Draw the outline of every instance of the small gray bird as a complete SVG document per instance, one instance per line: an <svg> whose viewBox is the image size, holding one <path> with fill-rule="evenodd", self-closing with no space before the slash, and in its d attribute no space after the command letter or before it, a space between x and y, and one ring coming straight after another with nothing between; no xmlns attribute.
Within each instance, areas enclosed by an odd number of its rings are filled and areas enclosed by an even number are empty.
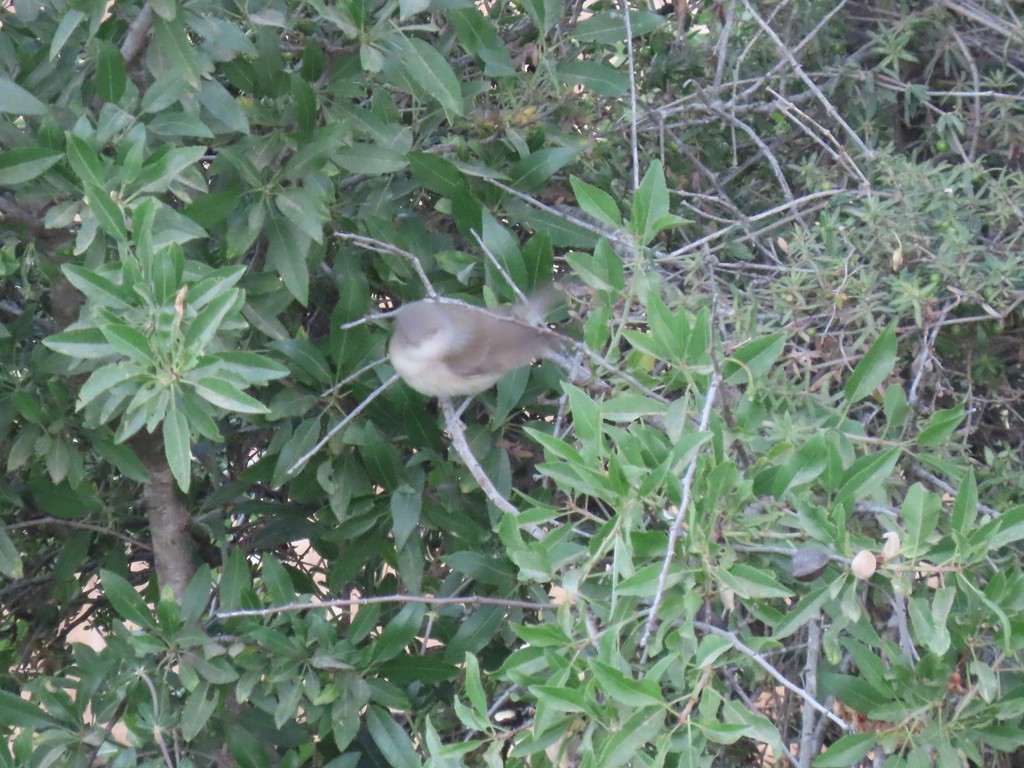
<svg viewBox="0 0 1024 768"><path fill-rule="evenodd" d="M425 395L443 397L477 394L491 387L507 372L535 361L557 348L560 337L537 324L553 298L545 291L524 304L488 310L426 299L402 306L397 314L388 353L395 370L410 387Z"/></svg>

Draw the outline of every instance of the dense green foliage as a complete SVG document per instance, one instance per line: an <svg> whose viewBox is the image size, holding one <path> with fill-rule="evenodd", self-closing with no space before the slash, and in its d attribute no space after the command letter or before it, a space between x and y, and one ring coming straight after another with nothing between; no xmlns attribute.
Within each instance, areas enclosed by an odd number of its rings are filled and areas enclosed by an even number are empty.
<svg viewBox="0 0 1024 768"><path fill-rule="evenodd" d="M0 16L0 452L6 472L0 487L0 766L399 766L849 766L1010 765L1024 742L1024 522L1019 305L1024 295L1024 28L1005 3L953 0L940 4L707 1L657 11L608 3L320 0L59 2L12 1ZM458 421L401 382L369 398L389 376L386 309L435 293L493 307L554 278L567 296L554 317L576 362L519 369L471 403ZM104 639L101 648L74 642L85 627Z"/></svg>

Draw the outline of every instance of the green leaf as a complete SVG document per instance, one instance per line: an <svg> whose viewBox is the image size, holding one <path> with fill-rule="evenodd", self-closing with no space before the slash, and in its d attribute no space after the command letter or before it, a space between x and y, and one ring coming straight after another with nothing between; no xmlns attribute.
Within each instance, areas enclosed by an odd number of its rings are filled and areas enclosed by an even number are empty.
<svg viewBox="0 0 1024 768"><path fill-rule="evenodd" d="M962 480L954 502L951 520L953 530L966 537L974 530L978 509L978 489L973 469L969 469Z"/></svg>
<svg viewBox="0 0 1024 768"><path fill-rule="evenodd" d="M1010 509L976 529L971 536L971 542L987 551L996 550L1024 538L1024 506L1018 506Z"/></svg>
<svg viewBox="0 0 1024 768"><path fill-rule="evenodd" d="M223 685L234 682L240 678L238 672L234 671L224 658L215 658L210 662L204 657L189 653L184 653L181 659L182 666L195 671L203 681L217 685Z"/></svg>
<svg viewBox="0 0 1024 768"><path fill-rule="evenodd" d="M11 186L28 181L39 176L62 159L63 154L43 147L31 147L0 152L0 185ZM0 102L2 102L2 95L0 95Z"/></svg>
<svg viewBox="0 0 1024 768"><path fill-rule="evenodd" d="M618 768L618 766L635 765L636 755L642 752L644 744L655 739L657 735L664 730L665 712L657 710L652 714L650 708L644 708L630 715L628 719L618 727L602 745L598 756L593 764L602 768Z"/></svg>
<svg viewBox="0 0 1024 768"><path fill-rule="evenodd" d="M295 589L288 572L276 558L267 557L262 562L261 578L267 589L270 600L273 605L284 605L293 601L295 597ZM292 655L287 650L284 655ZM282 653L279 649L277 653Z"/></svg>
<svg viewBox="0 0 1024 768"><path fill-rule="evenodd" d="M87 198L86 202L95 215L100 226L106 233L120 243L126 242L128 238L124 215L119 205L115 202L104 188L86 182L85 191Z"/></svg>
<svg viewBox="0 0 1024 768"><path fill-rule="evenodd" d="M826 437L820 434L814 436L797 451L782 465L776 470L770 491L776 498L780 498L790 489L810 482L818 478L827 466Z"/></svg>
<svg viewBox="0 0 1024 768"><path fill-rule="evenodd" d="M275 197L275 202L279 211L310 238L318 243L323 243L323 229L326 222L326 212L321 215L322 208L309 190L301 187L288 187L280 191Z"/></svg>
<svg viewBox="0 0 1024 768"><path fill-rule="evenodd" d="M212 139L214 134L210 127L196 115L180 111L165 111L158 115L147 124L147 129L153 134L167 138L183 137L205 139Z"/></svg>
<svg viewBox="0 0 1024 768"><path fill-rule="evenodd" d="M100 331L115 351L138 363L149 366L156 365L149 339L140 331L135 328L123 323L108 323L100 327Z"/></svg>
<svg viewBox="0 0 1024 768"><path fill-rule="evenodd" d="M127 445L115 445L109 442L97 441L94 446L98 455L106 462L114 467L127 478L138 483L145 483L148 479L148 471L135 454Z"/></svg>
<svg viewBox="0 0 1024 768"><path fill-rule="evenodd" d="M612 228L619 229L622 225L621 213L613 197L603 190L584 181L573 175L570 175L570 183L578 203L584 211L594 218Z"/></svg>
<svg viewBox="0 0 1024 768"><path fill-rule="evenodd" d="M201 145L192 147L178 147L157 153L150 157L132 182L127 197L131 199L145 193L157 193L166 191L188 169L196 165L206 155L207 149Z"/></svg>
<svg viewBox="0 0 1024 768"><path fill-rule="evenodd" d="M53 335L43 340L43 344L54 351L73 358L82 359L99 359L115 354L115 349L106 339L100 330L95 328L88 328L84 329L77 329Z"/></svg>
<svg viewBox="0 0 1024 768"><path fill-rule="evenodd" d="M661 161L655 160L651 164L634 196L630 224L630 230L644 245L649 244L657 233L655 224L669 213L669 199Z"/></svg>
<svg viewBox="0 0 1024 768"><path fill-rule="evenodd" d="M444 562L455 570L481 583L496 586L502 588L511 588L515 583L515 576L508 566L508 562L504 558L498 559L491 555L480 552L464 551L457 551L444 555Z"/></svg>
<svg viewBox="0 0 1024 768"><path fill-rule="evenodd" d="M251 592L251 578L248 565L243 552L237 548L230 551L226 559L220 584L219 597L222 610L229 611L236 610L241 607L243 593Z"/></svg>
<svg viewBox="0 0 1024 768"><path fill-rule="evenodd" d="M220 379L207 378L193 384L196 392L204 399L217 406L233 412L255 414L267 414L271 411L261 402L243 392L230 382Z"/></svg>
<svg viewBox="0 0 1024 768"><path fill-rule="evenodd" d="M108 41L100 40L95 43L98 47L96 62L96 89L101 100L112 103L118 102L124 92L126 85L126 72L123 56L118 48Z"/></svg>
<svg viewBox="0 0 1024 768"><path fill-rule="evenodd" d="M409 163L410 170L418 182L427 188L439 194L450 198L460 193L467 186L461 173L455 165L449 161L432 153L418 152L409 152L406 157ZM475 11L466 9L466 12L480 15Z"/></svg>
<svg viewBox="0 0 1024 768"><path fill-rule="evenodd" d="M219 331L229 313L240 308L243 296L242 292L238 289L233 289L220 295L208 303L198 314L190 324L185 336L185 345L196 354L202 354Z"/></svg>
<svg viewBox="0 0 1024 768"><path fill-rule="evenodd" d="M105 174L102 163L96 151L83 139L73 134L68 134L66 148L67 156L73 172L80 179L84 187L89 185L99 188L103 187Z"/></svg>
<svg viewBox="0 0 1024 768"><path fill-rule="evenodd" d="M856 367L845 387L845 393L848 403L853 404L868 396L878 388L893 369L897 356L896 321L893 321L879 336Z"/></svg>
<svg viewBox="0 0 1024 768"><path fill-rule="evenodd" d="M480 676L479 663L475 655L466 652L465 660L466 694L476 713L486 719L488 715L487 701Z"/></svg>
<svg viewBox="0 0 1024 768"><path fill-rule="evenodd" d="M76 406L76 410L81 410L98 397L116 387L143 375L144 369L137 365L122 361L117 363L104 366L95 370L80 388Z"/></svg>
<svg viewBox="0 0 1024 768"><path fill-rule="evenodd" d="M627 73L602 62L590 60L571 60L561 62L557 64L556 74L560 82L572 85L579 85L599 95L611 98L618 97L629 90L629 78Z"/></svg>
<svg viewBox="0 0 1024 768"><path fill-rule="evenodd" d="M889 477L902 451L898 448L892 448L880 452L869 454L855 461L846 472L836 497L836 504L843 505L854 502L864 497L880 488L883 480Z"/></svg>
<svg viewBox="0 0 1024 768"><path fill-rule="evenodd" d="M21 556L11 539L4 530L0 527L0 573L10 579L21 579L24 575L24 571Z"/></svg>
<svg viewBox="0 0 1024 768"><path fill-rule="evenodd" d="M48 424L50 419L46 417L37 396L34 392L21 390L11 393L10 397L11 403L15 408L20 416L33 424L42 425Z"/></svg>
<svg viewBox="0 0 1024 768"><path fill-rule="evenodd" d="M169 68L173 75L182 80L193 89L199 90L203 85L195 49L190 44L184 24L181 20L169 21L157 15L153 21L153 34L152 45L162 58L163 66Z"/></svg>
<svg viewBox="0 0 1024 768"><path fill-rule="evenodd" d="M433 654L427 656L414 654L400 656L381 663L376 668L382 677L397 685L407 685L416 684L423 685L454 680L461 676L461 669L457 666L446 661Z"/></svg>
<svg viewBox="0 0 1024 768"><path fill-rule="evenodd" d="M88 300L97 306L107 306L122 310L130 309L137 299L136 295L129 289L114 283L105 277L91 270L73 264L64 264L61 269L71 284L85 295Z"/></svg>
<svg viewBox="0 0 1024 768"><path fill-rule="evenodd" d="M150 608L135 588L123 577L109 570L101 569L100 573L101 583L104 594L120 617L141 627L155 629L156 624Z"/></svg>
<svg viewBox="0 0 1024 768"><path fill-rule="evenodd" d="M581 21L570 33L571 37L582 43L598 43L606 45L612 45L626 41L626 31L624 18L621 10L600 11ZM666 17L657 13L642 11L630 10L630 27L633 37L646 36L666 23Z"/></svg>
<svg viewBox="0 0 1024 768"><path fill-rule="evenodd" d="M63 13L57 28L50 41L49 58L51 62L58 56L79 23L85 19L85 14L81 11L74 9L67 9Z"/></svg>
<svg viewBox="0 0 1024 768"><path fill-rule="evenodd" d="M165 453L171 471L182 491L187 492L190 486L191 472L191 443L189 426L185 415L181 409L173 408L165 416L163 424L163 433Z"/></svg>
<svg viewBox="0 0 1024 768"><path fill-rule="evenodd" d="M394 540L396 549L402 549L412 532L416 530L419 524L422 507L422 493L405 484L392 492L390 504L392 519Z"/></svg>
<svg viewBox="0 0 1024 768"><path fill-rule="evenodd" d="M507 48L497 33L491 21L477 8L454 8L447 12L447 18L453 23L458 41L467 52L484 61L484 74L489 77L501 77L514 76L516 72Z"/></svg>
<svg viewBox="0 0 1024 768"><path fill-rule="evenodd" d="M815 758L812 764L815 768L848 768L859 763L874 747L877 742L877 735L872 733L845 735L829 746L825 752Z"/></svg>
<svg viewBox="0 0 1024 768"><path fill-rule="evenodd" d="M590 455L598 455L603 453L603 446L601 406L595 402L582 390L568 383L563 383L563 391L567 394L575 432L581 444L581 450L585 456Z"/></svg>
<svg viewBox="0 0 1024 768"><path fill-rule="evenodd" d="M627 393L616 395L601 402L601 414L603 419L610 422L633 422L645 417L664 415L666 411L666 405L645 395Z"/></svg>
<svg viewBox="0 0 1024 768"><path fill-rule="evenodd" d="M408 735L387 710L375 704L371 704L366 711L366 724L375 744L385 759L385 764L393 768L418 768L421 764Z"/></svg>
<svg viewBox="0 0 1024 768"><path fill-rule="evenodd" d="M276 215L270 217L266 224L268 239L267 261L269 266L278 273L289 292L303 306L307 305L309 288L309 271L308 256L312 242L308 236L292 227L288 221L280 216Z"/></svg>
<svg viewBox="0 0 1024 768"><path fill-rule="evenodd" d="M547 33L560 17L562 9L561 4L555 0L524 0L523 5L542 36L546 36Z"/></svg>
<svg viewBox="0 0 1024 768"><path fill-rule="evenodd" d="M387 146L362 142L358 142L351 147L338 151L333 158L338 165L353 173L372 176L395 173L404 169L407 164L405 154Z"/></svg>
<svg viewBox="0 0 1024 768"><path fill-rule="evenodd" d="M501 266L516 285L525 285L527 278L526 265L519 247L518 241L506 227L487 211L482 214L482 232L480 233L484 246ZM487 274L493 274L491 285L501 285L506 293L505 298L511 298L511 291L507 287L507 279L498 277L494 268L490 264L488 259Z"/></svg>
<svg viewBox="0 0 1024 768"><path fill-rule="evenodd" d="M327 360L321 352L309 339L300 337L271 342L269 346L292 362L295 368L293 372L302 382L318 388L333 383L333 375L332 370Z"/></svg>
<svg viewBox="0 0 1024 768"><path fill-rule="evenodd" d="M733 647L732 641L726 638L715 635L706 635L700 641L692 662L695 667L700 668L710 667L714 661Z"/></svg>
<svg viewBox="0 0 1024 768"><path fill-rule="evenodd" d="M916 442L919 447L933 447L945 444L965 418L965 407L961 405L954 408L936 411L930 415L921 431L916 438Z"/></svg>
<svg viewBox="0 0 1024 768"><path fill-rule="evenodd" d="M990 600L981 590L976 587L970 578L965 578L958 574L954 573L949 576L953 586L963 593L971 595L989 610L991 614L1001 625L1003 632L1003 646L1004 652L1009 653L1012 639L1012 627L1008 616L1000 607ZM1024 508L1018 508L1018 511L1024 511Z"/></svg>
<svg viewBox="0 0 1024 768"><path fill-rule="evenodd" d="M592 256L584 253L572 252L566 254L565 259L573 268L574 273L589 286L599 291L617 293L625 287L625 275L621 260L606 239L602 238L597 244Z"/></svg>
<svg viewBox="0 0 1024 768"><path fill-rule="evenodd" d="M298 74L294 74L291 79L291 90L298 128L298 135L301 141L308 142L312 137L316 128L317 114L317 104L315 91L308 81Z"/></svg>
<svg viewBox="0 0 1024 768"><path fill-rule="evenodd" d="M787 338L785 333L780 332L775 334L754 339L743 344L723 363L722 370L727 384L737 385L760 379L771 370L783 351Z"/></svg>
<svg viewBox="0 0 1024 768"><path fill-rule="evenodd" d="M251 385L263 384L289 375L289 369L273 360L258 353L246 351L219 352L215 357L225 369L234 373Z"/></svg>
<svg viewBox="0 0 1024 768"><path fill-rule="evenodd" d="M883 395L883 410L885 414L889 430L893 433L899 433L905 424L909 409L906 393L901 385L897 383L892 383L885 388Z"/></svg>
<svg viewBox="0 0 1024 768"><path fill-rule="evenodd" d="M550 712L585 712L592 711L594 707L588 707L588 703L582 690L559 686L537 685L529 688L530 693L538 699L538 709Z"/></svg>
<svg viewBox="0 0 1024 768"><path fill-rule="evenodd" d="M0 76L0 113L15 115L43 115L48 113L48 107L31 93L7 77Z"/></svg>
<svg viewBox="0 0 1024 768"><path fill-rule="evenodd" d="M180 245L174 244L164 249L152 259L149 271L149 277L153 294L157 302L161 304L167 304L174 301L181 288L184 268L184 256Z"/></svg>
<svg viewBox="0 0 1024 768"><path fill-rule="evenodd" d="M250 135L250 124L244 111L236 99L219 83L213 80L205 80L198 95L199 102L210 115L222 124L228 130L245 135Z"/></svg>
<svg viewBox="0 0 1024 768"><path fill-rule="evenodd" d="M34 703L6 690L0 690L0 720L6 727L15 728L22 728L32 731L42 731L46 729L58 727L57 721Z"/></svg>
<svg viewBox="0 0 1024 768"><path fill-rule="evenodd" d="M367 42L360 46L360 63L363 70L370 73L378 73L382 71L384 64L384 59L383 55L379 49L373 45Z"/></svg>
<svg viewBox="0 0 1024 768"><path fill-rule="evenodd" d="M425 605L409 603L404 606L386 626L374 643L372 649L373 660L378 661L393 658L403 653L409 644L417 635L420 630L426 610Z"/></svg>
<svg viewBox="0 0 1024 768"><path fill-rule="evenodd" d="M921 483L915 483L907 490L901 508L901 515L906 531L906 535L903 544L903 550L909 558L916 559L929 552L928 540L934 532L938 519L940 503L938 498L926 491Z"/></svg>
<svg viewBox="0 0 1024 768"><path fill-rule="evenodd" d="M460 116L464 115L464 108L459 81L447 60L439 51L425 41L418 38L404 38L401 54L401 60L410 79L421 87L424 94L435 100L451 115Z"/></svg>
<svg viewBox="0 0 1024 768"><path fill-rule="evenodd" d="M192 285L186 298L186 303L193 309L200 310L207 304L232 289L246 273L246 267L238 265L220 268L206 274L204 278Z"/></svg>
<svg viewBox="0 0 1024 768"><path fill-rule="evenodd" d="M647 707L654 706L661 707L665 706L660 688L654 680L637 679L625 674L611 665L595 660L590 660L589 665L595 676L596 681L605 695L618 702L629 707Z"/></svg>
<svg viewBox="0 0 1024 768"><path fill-rule="evenodd" d="M399 18L403 20L418 13L422 12L428 9L431 4L431 0L399 0Z"/></svg>
<svg viewBox="0 0 1024 768"><path fill-rule="evenodd" d="M278 761L272 761L267 747L261 739L255 738L250 728L240 725L230 724L226 729L226 742L231 759L240 768L272 768Z"/></svg>
<svg viewBox="0 0 1024 768"><path fill-rule="evenodd" d="M211 696L210 683L205 681L189 694L185 704L181 711L180 724L182 737L187 741L193 740L206 726L217 707L219 702L219 691L213 690Z"/></svg>
<svg viewBox="0 0 1024 768"><path fill-rule="evenodd" d="M187 95L190 90L190 85L174 71L169 71L158 76L147 89L142 99L141 106L143 113L158 113L174 104Z"/></svg>
<svg viewBox="0 0 1024 768"><path fill-rule="evenodd" d="M527 191L538 188L559 170L576 159L579 153L578 148L568 147L554 147L536 151L514 164L508 171L510 186Z"/></svg>
<svg viewBox="0 0 1024 768"><path fill-rule="evenodd" d="M729 568L720 570L718 574L720 579L738 595L746 599L756 599L789 598L794 594L765 570L760 569L741 563L733 563Z"/></svg>

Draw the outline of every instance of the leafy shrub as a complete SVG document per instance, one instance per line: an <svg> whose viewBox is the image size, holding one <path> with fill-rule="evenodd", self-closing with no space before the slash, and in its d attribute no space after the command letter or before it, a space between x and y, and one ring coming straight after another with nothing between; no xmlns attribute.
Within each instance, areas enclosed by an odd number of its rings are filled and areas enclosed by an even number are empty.
<svg viewBox="0 0 1024 768"><path fill-rule="evenodd" d="M1011 765L1022 742L1020 539L1024 538L1018 415L1022 116L1020 25L1007 7L953 2L906 11L886 3L695 3L654 11L608 4L282 3L142 2L38 5L15 0L0 25L0 231L3 484L1 766L330 766ZM372 314L435 293L494 306L555 277L567 296L558 323L570 359L517 370L457 415L389 379L386 323ZM81 627L100 634L102 648L74 642Z"/></svg>

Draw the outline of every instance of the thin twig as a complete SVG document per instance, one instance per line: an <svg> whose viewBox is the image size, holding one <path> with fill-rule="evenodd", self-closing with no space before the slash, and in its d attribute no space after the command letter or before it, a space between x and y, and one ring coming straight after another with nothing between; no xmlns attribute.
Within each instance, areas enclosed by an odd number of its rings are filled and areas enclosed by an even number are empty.
<svg viewBox="0 0 1024 768"><path fill-rule="evenodd" d="M387 361L388 357L382 357L363 366L351 373L336 384L324 391L321 395L322 399L332 396L339 390L362 375L370 370L374 369Z"/></svg>
<svg viewBox="0 0 1024 768"><path fill-rule="evenodd" d="M642 658L645 662L648 655L650 639L656 624L660 607L664 599L668 577L675 555L676 544L681 534L691 498L693 481L700 452L698 451L692 458L683 477L680 503L675 520L669 532L668 542L653 601L650 607L640 644L643 649ZM717 399L717 393L721 380L720 375L716 371L710 381L699 426L696 431L703 432L708 429L713 405Z"/></svg>
<svg viewBox="0 0 1024 768"><path fill-rule="evenodd" d="M175 764L172 759L166 743L163 737L161 724L159 723L160 709L160 704L159 697L154 684L147 674L140 670L136 672L148 688L151 694L153 709L153 720L152 733L160 748L167 768L175 768Z"/></svg>
<svg viewBox="0 0 1024 768"><path fill-rule="evenodd" d="M92 749L83 764L90 766L98 764L95 762L99 751L110 737L115 726L121 721L128 704L128 698L126 695L118 704L114 712L108 721L104 729L102 736Z"/></svg>
<svg viewBox="0 0 1024 768"><path fill-rule="evenodd" d="M768 146L752 128L743 121L724 111L718 111L719 116L724 120L745 133L758 148L770 166L786 201L792 204L794 200L794 195L776 157Z"/></svg>
<svg viewBox="0 0 1024 768"><path fill-rule="evenodd" d="M893 609L893 619L896 625L900 648L909 660L916 663L919 659L919 655L913 641L910 631L908 619L908 607L905 595L897 591L893 595L892 603Z"/></svg>
<svg viewBox="0 0 1024 768"><path fill-rule="evenodd" d="M848 733L852 732L852 726L827 708L806 691L790 681L773 666L764 659L762 655L743 643L735 633L721 629L711 624L694 620L693 625L695 629L722 637L729 640L734 649L747 656L783 686L798 696L815 710L826 717L836 725Z"/></svg>
<svg viewBox="0 0 1024 768"><path fill-rule="evenodd" d="M336 230L334 236L340 239L349 241L362 248L383 254L395 255L405 260L410 264L422 283L428 296L432 298L437 295L417 256L394 245L377 239L355 233Z"/></svg>
<svg viewBox="0 0 1024 768"><path fill-rule="evenodd" d="M446 597L437 596L392 594L392 595L332 599L314 602L299 602L256 609L242 609L216 612L215 616L219 619L242 617L267 616L286 613L335 608L361 607L375 604L410 603L433 605L496 606L529 610L553 611L559 609L557 604L477 595Z"/></svg>
<svg viewBox="0 0 1024 768"><path fill-rule="evenodd" d="M809 696L816 697L817 693L817 670L820 662L822 633L820 612L807 623L807 646L804 667L804 676L803 683ZM800 744L798 755L799 759L799 768L810 768L812 760L818 753L814 740L816 720L813 708L806 699L803 704Z"/></svg>
<svg viewBox="0 0 1024 768"><path fill-rule="evenodd" d="M487 258L512 290L520 301L525 305L528 301L527 297L511 277L508 272L495 255L487 246L478 232L474 228L471 233L475 239Z"/></svg>
<svg viewBox="0 0 1024 768"><path fill-rule="evenodd" d="M911 466L910 473L919 479L927 481L944 492L954 497L959 493L957 489L922 466L916 464ZM978 510L993 518L1000 517L1002 513L998 510L980 502L978 504Z"/></svg>
<svg viewBox="0 0 1024 768"><path fill-rule="evenodd" d="M487 178L485 181L537 209L541 210L608 240L625 248L634 249L634 243L632 239L614 230L600 226L558 208L546 204L495 179Z"/></svg>
<svg viewBox="0 0 1024 768"><path fill-rule="evenodd" d="M770 219L785 211L792 209L798 209L804 204L828 199L840 194L851 194L849 190L834 189L813 192L789 202L784 203L745 219L747 223L753 223L765 219ZM731 235L736 229L740 228L741 224L733 224L692 242L658 258L659 263L677 260L682 256L702 250L707 245L717 240L722 240ZM773 222L767 229L776 228L782 220ZM812 205L807 210L817 210L817 207ZM730 240L731 244L742 241ZM746 235L743 239L749 239L751 235Z"/></svg>
<svg viewBox="0 0 1024 768"><path fill-rule="evenodd" d="M301 457L288 469L286 475L292 475L328 443L333 436L347 425L367 407L374 400L399 379L399 375L395 373L366 397L319 441L313 448Z"/></svg>
<svg viewBox="0 0 1024 768"><path fill-rule="evenodd" d="M803 120L791 119L792 124L807 135L827 152L835 162L849 169L858 179L863 188L868 188L870 183L867 177L842 146L831 131L826 128L801 109L790 99L784 97L769 86L767 91L772 94L783 113L787 117L797 116ZM804 124L805 122L816 129L818 133L813 132ZM828 138L827 142L821 136Z"/></svg>
<svg viewBox="0 0 1024 768"><path fill-rule="evenodd" d="M141 551L149 551L151 548L149 544L101 525L77 520L56 518L52 516L44 517L10 524L0 525L0 530L10 530L51 525L59 527L93 532L117 538Z"/></svg>
<svg viewBox="0 0 1024 768"><path fill-rule="evenodd" d="M834 120L838 123L864 156L870 158L874 158L874 151L867 146L860 137L845 120L810 77L806 73L789 48L766 22L748 0L742 0L747 11L762 30L770 37L780 53L789 63L795 75L800 78Z"/></svg>
<svg viewBox="0 0 1024 768"><path fill-rule="evenodd" d="M518 517L521 512L499 492L473 454L466 439L464 426L455 410L451 399L447 397L439 398L446 421L446 428L454 448L486 496L498 509L507 514ZM538 526L531 524L526 526L527 531L536 538L540 539L545 535L543 530Z"/></svg>
<svg viewBox="0 0 1024 768"><path fill-rule="evenodd" d="M625 28L629 84L630 106L630 143L632 156L633 182L633 188L634 192L640 187L640 175L637 130L638 113L637 104L637 93L635 75L635 63L632 39L631 16L628 0L621 0Z"/></svg>
<svg viewBox="0 0 1024 768"><path fill-rule="evenodd" d="M977 147L981 130L982 111L980 97L975 96L971 110L972 123L970 131L970 146L964 158L964 162L974 162L977 158ZM977 64L968 47L955 27L950 27L950 32L960 49L972 76L972 80L976 92L981 90L981 79Z"/></svg>

